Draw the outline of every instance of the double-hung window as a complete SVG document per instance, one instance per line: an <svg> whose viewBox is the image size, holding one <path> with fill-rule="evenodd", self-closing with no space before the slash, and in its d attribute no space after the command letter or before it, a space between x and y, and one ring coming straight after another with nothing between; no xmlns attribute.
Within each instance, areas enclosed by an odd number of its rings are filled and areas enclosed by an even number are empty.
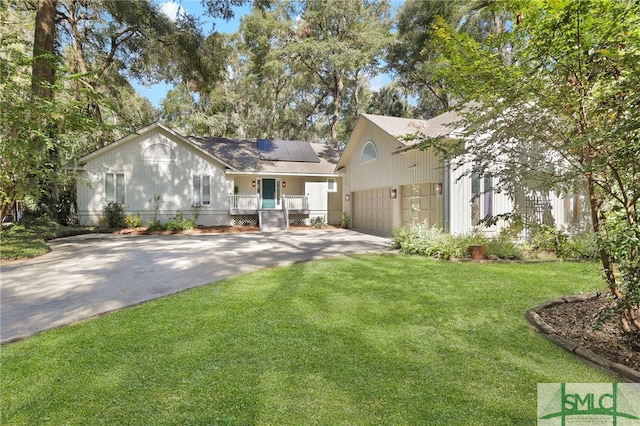
<svg viewBox="0 0 640 426"><path fill-rule="evenodd" d="M108 203L113 202L117 202L123 204L125 203L124 190L125 186L123 173L105 173L105 198Z"/></svg>
<svg viewBox="0 0 640 426"><path fill-rule="evenodd" d="M211 176L207 175L194 175L193 180L193 201L194 206L211 205Z"/></svg>
<svg viewBox="0 0 640 426"><path fill-rule="evenodd" d="M493 180L490 175L482 177L478 175L473 175L471 178L471 193L472 197L471 206L471 219L474 226L479 224L484 219L491 218L493 215Z"/></svg>
<svg viewBox="0 0 640 426"><path fill-rule="evenodd" d="M337 184L335 179L331 178L329 178L328 181L328 187L327 191L330 192L337 192Z"/></svg>

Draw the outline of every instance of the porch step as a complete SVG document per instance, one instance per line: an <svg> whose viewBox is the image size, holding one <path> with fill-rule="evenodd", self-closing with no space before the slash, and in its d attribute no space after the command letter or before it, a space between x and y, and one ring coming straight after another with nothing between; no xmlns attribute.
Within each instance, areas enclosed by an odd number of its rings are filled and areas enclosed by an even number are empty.
<svg viewBox="0 0 640 426"><path fill-rule="evenodd" d="M272 231L285 230L287 229L287 225L285 221L284 214L283 210L259 210L260 220L260 229L263 231Z"/></svg>

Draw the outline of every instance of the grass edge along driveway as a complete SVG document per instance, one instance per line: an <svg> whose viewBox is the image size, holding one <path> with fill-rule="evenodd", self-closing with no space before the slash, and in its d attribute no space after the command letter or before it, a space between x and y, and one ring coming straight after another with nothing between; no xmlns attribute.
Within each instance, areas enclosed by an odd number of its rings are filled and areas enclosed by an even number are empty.
<svg viewBox="0 0 640 426"><path fill-rule="evenodd" d="M523 316L525 310L555 296L597 290L600 286L596 264L563 263L493 264L442 262L420 257L367 255L329 259L265 270L195 289L1 347L3 409L0 424L7 424L390 424L535 424L537 382L609 382L617 380L571 356L531 329Z"/></svg>

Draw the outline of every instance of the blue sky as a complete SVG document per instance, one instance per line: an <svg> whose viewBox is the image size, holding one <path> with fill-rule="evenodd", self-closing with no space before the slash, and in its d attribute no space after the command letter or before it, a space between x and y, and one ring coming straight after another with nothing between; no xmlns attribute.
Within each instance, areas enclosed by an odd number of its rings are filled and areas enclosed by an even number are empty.
<svg viewBox="0 0 640 426"><path fill-rule="evenodd" d="M154 2L160 5L165 13L171 18L175 17L178 12L183 9L193 16L200 18L204 25L202 31L206 34L210 33L213 26L216 31L230 34L236 32L240 24L240 18L250 12L251 6L247 5L240 7L234 9L234 18L228 21L221 19L214 19L204 14L204 10L200 0L190 0L164 1L154 0ZM172 87L172 85L161 83L150 86L144 86L136 82L131 83L140 94L148 99L154 106L159 107L161 102Z"/></svg>
<svg viewBox="0 0 640 426"><path fill-rule="evenodd" d="M185 10L194 17L199 17L203 23L203 33L209 34L214 27L216 31L223 33L234 33L238 30L241 18L245 15L249 14L252 6L248 4L240 7L234 8L234 18L228 21L221 19L214 19L204 14L204 10L200 0L152 0L161 6L166 15L173 19L180 10ZM158 107L172 86L162 83L150 86L143 86L136 82L132 84L140 94L148 99L154 106ZM388 75L380 75L370 82L372 89L376 90L389 83L391 79ZM403 1L396 0L392 2L393 13Z"/></svg>

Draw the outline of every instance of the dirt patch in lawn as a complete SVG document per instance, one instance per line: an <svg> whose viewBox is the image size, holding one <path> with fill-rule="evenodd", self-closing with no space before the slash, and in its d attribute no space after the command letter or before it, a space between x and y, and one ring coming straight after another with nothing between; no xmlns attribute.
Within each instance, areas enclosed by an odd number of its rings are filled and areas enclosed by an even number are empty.
<svg viewBox="0 0 640 426"><path fill-rule="evenodd" d="M616 321L611 321L600 324L597 319L598 313L603 309L611 307L611 302L602 296L581 301L557 304L537 311L540 317L562 337L610 360L640 371L640 334L624 334Z"/></svg>

